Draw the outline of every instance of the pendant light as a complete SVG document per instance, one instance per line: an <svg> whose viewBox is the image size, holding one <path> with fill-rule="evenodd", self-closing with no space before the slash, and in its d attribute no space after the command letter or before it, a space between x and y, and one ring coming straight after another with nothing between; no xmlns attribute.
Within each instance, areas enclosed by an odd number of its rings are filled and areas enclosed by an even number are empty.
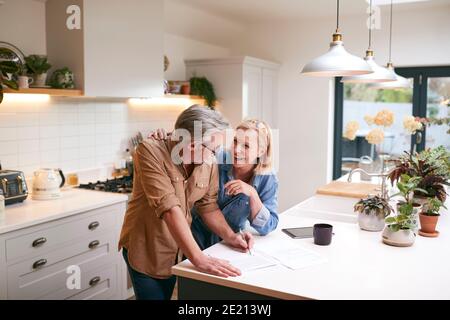
<svg viewBox="0 0 450 320"><path fill-rule="evenodd" d="M387 64L387 69L392 71L396 79L396 80L391 82L375 83L369 84L369 88L374 89L389 89L393 90L398 89L412 88L409 80L395 73L394 66L392 62L392 41L393 19L393 0L391 0L390 9L390 26L389 49L389 61Z"/></svg>
<svg viewBox="0 0 450 320"><path fill-rule="evenodd" d="M343 76L360 75L372 73L373 71L367 62L356 56L349 54L345 49L343 45L342 38L339 27L339 14L340 0L337 0L337 26L336 31L333 35L329 51L325 54L316 58L305 66L300 74L319 77L336 77Z"/></svg>
<svg viewBox="0 0 450 320"><path fill-rule="evenodd" d="M370 0L370 14L369 37L369 44L364 59L370 66L374 72L369 74L353 76L348 77L344 77L341 81L345 83L361 83L388 82L392 82L396 80L395 75L393 71L386 68L380 66L375 62L374 57L374 52L372 49L372 0Z"/></svg>

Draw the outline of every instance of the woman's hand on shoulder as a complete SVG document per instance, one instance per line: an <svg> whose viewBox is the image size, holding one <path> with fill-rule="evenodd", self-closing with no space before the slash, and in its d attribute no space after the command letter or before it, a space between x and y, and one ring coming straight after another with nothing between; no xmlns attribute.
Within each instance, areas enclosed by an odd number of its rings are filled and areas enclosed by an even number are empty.
<svg viewBox="0 0 450 320"><path fill-rule="evenodd" d="M159 128L155 130L150 132L148 136L149 139L160 140L164 140L171 135L171 133L167 133L164 128Z"/></svg>

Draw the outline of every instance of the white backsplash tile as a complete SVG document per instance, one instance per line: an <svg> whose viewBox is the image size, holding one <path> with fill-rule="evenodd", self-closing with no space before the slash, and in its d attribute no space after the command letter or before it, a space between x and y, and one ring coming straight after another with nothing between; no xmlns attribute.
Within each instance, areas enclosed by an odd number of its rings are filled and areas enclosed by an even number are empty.
<svg viewBox="0 0 450 320"><path fill-rule="evenodd" d="M44 151L59 150L60 148L60 138L58 137L54 138L41 138L39 142L39 145L40 151Z"/></svg>
<svg viewBox="0 0 450 320"><path fill-rule="evenodd" d="M4 101L0 106L0 161L5 169L15 169L24 171L28 177L37 169L41 167L61 168L65 172L111 167L116 159L126 157L125 149L130 148L130 138L141 131L144 137L157 128L171 130L176 118L183 108L165 108L164 106L132 107L125 102L96 99L83 99L51 98L50 101L44 102L25 101L20 103L16 101Z"/></svg>
<svg viewBox="0 0 450 320"><path fill-rule="evenodd" d="M17 125L17 114L15 113L0 113L0 128L12 127L16 127Z"/></svg>
<svg viewBox="0 0 450 320"><path fill-rule="evenodd" d="M18 150L19 154L30 153L34 153L39 152L40 148L39 141L39 139L35 139L31 140L27 140L19 141L18 144Z"/></svg>
<svg viewBox="0 0 450 320"><path fill-rule="evenodd" d="M0 128L0 141L12 141L17 140L17 128L13 127L15 128L4 127L6 128Z"/></svg>
<svg viewBox="0 0 450 320"><path fill-rule="evenodd" d="M39 126L39 113L21 113L17 114L17 127L24 127Z"/></svg>
<svg viewBox="0 0 450 320"><path fill-rule="evenodd" d="M18 152L18 145L16 141L0 141L0 156L5 155L17 154ZM0 160L1 162L1 157Z"/></svg>

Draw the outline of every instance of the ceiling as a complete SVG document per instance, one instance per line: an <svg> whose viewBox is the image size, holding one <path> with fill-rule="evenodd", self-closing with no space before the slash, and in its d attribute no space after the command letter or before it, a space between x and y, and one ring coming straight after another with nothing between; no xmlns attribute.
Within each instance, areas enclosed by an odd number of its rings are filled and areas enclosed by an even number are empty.
<svg viewBox="0 0 450 320"><path fill-rule="evenodd" d="M250 23L279 20L302 19L325 17L335 16L336 12L336 0L165 0L168 1L182 3L226 18L244 23ZM450 0L430 0L426 1L408 0L411 3L401 3L406 1L404 0L394 0L394 2L399 1L399 3L394 5L394 10L398 11L417 10L421 10L428 8L450 5ZM342 15L351 15L364 14L368 6L368 0L341 0L340 5ZM384 0L383 3L391 2Z"/></svg>

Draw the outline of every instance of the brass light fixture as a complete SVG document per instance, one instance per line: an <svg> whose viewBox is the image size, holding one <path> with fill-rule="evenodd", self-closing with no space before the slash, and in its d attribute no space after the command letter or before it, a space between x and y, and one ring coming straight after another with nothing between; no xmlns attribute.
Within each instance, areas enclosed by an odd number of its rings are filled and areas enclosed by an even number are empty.
<svg viewBox="0 0 450 320"><path fill-rule="evenodd" d="M392 44L393 22L393 0L391 0L390 7L390 26L389 49L389 61L387 64L387 69L392 71L394 75L396 80L391 82L373 83L369 84L369 88L376 89L399 89L412 88L409 80L395 73L394 66L392 62Z"/></svg>
<svg viewBox="0 0 450 320"><path fill-rule="evenodd" d="M370 66L374 72L370 74L345 77L340 81L347 83L369 83L388 82L392 82L396 80L395 73L391 70L380 66L375 62L374 57L374 52L372 49L372 0L370 0L370 6L369 42L368 48L366 52L364 59Z"/></svg>
<svg viewBox="0 0 450 320"><path fill-rule="evenodd" d="M316 58L305 66L301 72L304 75L320 77L333 77L359 75L373 73L372 69L368 63L362 59L347 52L344 47L342 39L342 35L339 28L339 16L340 0L337 0L337 24L335 33L333 35L329 51L323 55Z"/></svg>

